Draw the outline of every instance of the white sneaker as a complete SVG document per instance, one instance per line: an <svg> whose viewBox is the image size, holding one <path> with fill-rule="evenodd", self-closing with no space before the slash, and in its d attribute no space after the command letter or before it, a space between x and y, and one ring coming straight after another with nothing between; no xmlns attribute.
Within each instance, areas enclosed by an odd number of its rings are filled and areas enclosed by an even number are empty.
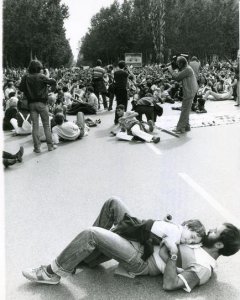
<svg viewBox="0 0 240 300"><path fill-rule="evenodd" d="M33 269L29 269L31 268L22 271L23 276L29 280L35 282L39 283L55 285L59 283L61 278L61 277L56 274L49 274L46 269L46 266L41 266L41 267Z"/></svg>

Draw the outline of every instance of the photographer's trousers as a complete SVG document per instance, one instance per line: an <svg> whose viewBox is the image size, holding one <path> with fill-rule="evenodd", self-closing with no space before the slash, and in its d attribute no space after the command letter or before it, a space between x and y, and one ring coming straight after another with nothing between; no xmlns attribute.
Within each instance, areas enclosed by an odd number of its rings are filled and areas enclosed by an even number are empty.
<svg viewBox="0 0 240 300"><path fill-rule="evenodd" d="M181 112L179 120L177 124L177 130L184 132L190 128L189 119L189 117L193 100L194 96L190 97L183 97L182 104Z"/></svg>

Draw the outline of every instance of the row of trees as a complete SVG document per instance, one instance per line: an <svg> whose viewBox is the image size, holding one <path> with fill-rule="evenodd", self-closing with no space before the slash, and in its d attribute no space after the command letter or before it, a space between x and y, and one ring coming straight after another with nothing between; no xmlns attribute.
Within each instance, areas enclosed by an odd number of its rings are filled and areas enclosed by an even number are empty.
<svg viewBox="0 0 240 300"><path fill-rule="evenodd" d="M179 52L183 52L196 55L204 59L208 54L226 55L229 57L236 57L238 46L238 0L125 0L121 6L116 0L109 8L103 8L92 18L90 29L83 39L80 50L77 64L91 64L100 58L107 64L115 62L120 58L124 58L124 53L131 52L142 52L144 61L149 62L168 60L170 55Z"/></svg>
<svg viewBox="0 0 240 300"><path fill-rule="evenodd" d="M64 26L64 21L68 16L68 7L60 2L62 0L4 0L3 5L3 66L27 66L31 58L38 57L45 65L58 67L62 65L70 65L73 57L69 42L66 38Z"/></svg>

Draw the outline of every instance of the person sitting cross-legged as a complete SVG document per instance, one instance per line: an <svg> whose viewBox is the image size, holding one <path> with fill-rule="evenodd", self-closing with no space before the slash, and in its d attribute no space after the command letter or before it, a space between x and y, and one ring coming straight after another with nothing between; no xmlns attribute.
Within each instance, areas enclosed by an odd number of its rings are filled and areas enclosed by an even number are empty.
<svg viewBox="0 0 240 300"><path fill-rule="evenodd" d="M10 121L15 131L15 135L24 135L31 134L32 130L31 120L30 116L30 112L28 106L27 100L25 99L21 100L19 100L17 104L18 111L16 115L16 118L12 118Z"/></svg>
<svg viewBox="0 0 240 300"><path fill-rule="evenodd" d="M79 139L85 135L85 126L84 117L83 115L80 111L77 115L77 119L76 123L70 121L64 122L64 116L62 113L58 113L54 116L54 120L56 125L52 129L52 138L54 143L57 144L59 143L59 140L72 141Z"/></svg>
<svg viewBox="0 0 240 300"><path fill-rule="evenodd" d="M96 95L94 94L94 90L92 86L89 86L86 91L86 101L82 100L83 99L76 100L75 99L76 103L73 103L70 109L67 110L67 114L72 115L74 115L78 113L79 112L81 112L85 114L96 114L98 109L98 99Z"/></svg>

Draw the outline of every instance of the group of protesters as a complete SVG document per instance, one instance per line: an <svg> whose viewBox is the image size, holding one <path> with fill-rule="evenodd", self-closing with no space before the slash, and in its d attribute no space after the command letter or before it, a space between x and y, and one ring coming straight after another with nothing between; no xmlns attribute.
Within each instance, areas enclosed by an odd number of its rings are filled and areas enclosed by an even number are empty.
<svg viewBox="0 0 240 300"><path fill-rule="evenodd" d="M48 150L51 151L57 148L57 143L62 140L74 140L79 139L88 134L89 127L98 125L90 118L86 118L85 115L95 115L104 110L112 111L115 107L114 121L117 129L111 132L117 138L125 140L137 140L158 143L161 139L152 134L157 117L163 115L163 103L173 104L177 101L182 103L180 108L181 114L175 132L180 134L190 130L189 117L190 110L197 113L206 113L205 103L207 99L216 100L233 100L236 106L239 106L239 71L237 62L217 61L202 66L199 60L194 56L188 61L186 57L180 55L175 61L176 71L173 63L168 65L149 65L139 68L126 65L124 61L119 61L117 66L109 65L104 67L100 58L93 67L48 69L37 60L32 60L28 68L23 69L7 68L3 70L3 109L4 113L3 124L3 130L12 130L15 135L32 134L34 147L33 152L41 153L41 142L46 141ZM76 115L75 122L67 121L67 115ZM116 99L116 106L112 105ZM143 115L147 117L143 120Z"/></svg>

